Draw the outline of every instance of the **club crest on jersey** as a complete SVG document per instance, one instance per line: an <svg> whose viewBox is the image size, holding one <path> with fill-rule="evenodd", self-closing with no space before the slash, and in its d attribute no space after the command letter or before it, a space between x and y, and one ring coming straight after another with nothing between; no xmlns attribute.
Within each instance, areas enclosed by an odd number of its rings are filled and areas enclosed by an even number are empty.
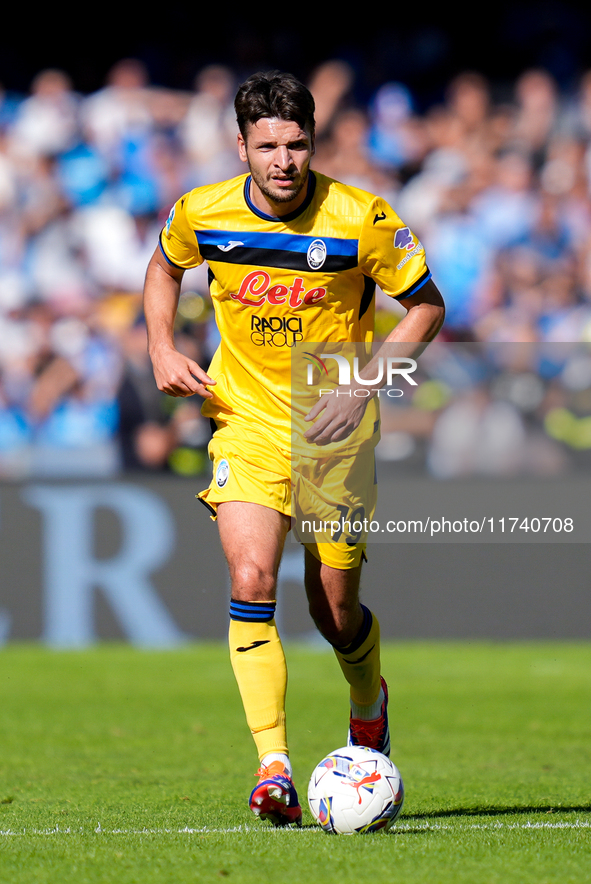
<svg viewBox="0 0 591 884"><path fill-rule="evenodd" d="M407 227L397 230L394 240L394 247L400 249L405 249L408 251L412 250L416 245L409 228Z"/></svg>
<svg viewBox="0 0 591 884"><path fill-rule="evenodd" d="M219 463L216 469L215 478L216 484L219 488L223 488L226 484L228 480L229 476L229 464L226 459L222 459Z"/></svg>
<svg viewBox="0 0 591 884"><path fill-rule="evenodd" d="M312 270L316 270L322 267L325 262L327 255L327 250L326 245L322 239L315 239L310 245L307 251L307 258L308 264Z"/></svg>

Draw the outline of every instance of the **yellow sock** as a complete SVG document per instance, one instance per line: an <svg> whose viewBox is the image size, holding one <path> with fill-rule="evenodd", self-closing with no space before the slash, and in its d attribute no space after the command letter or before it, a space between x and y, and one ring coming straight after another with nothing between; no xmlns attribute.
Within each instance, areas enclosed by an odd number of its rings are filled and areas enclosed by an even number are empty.
<svg viewBox="0 0 591 884"><path fill-rule="evenodd" d="M232 599L230 611L229 641L231 661L242 699L248 724L254 739L260 760L269 753L288 753L285 717L285 699L287 683L287 671L284 653L274 620L275 602L238 602Z"/></svg>
<svg viewBox="0 0 591 884"><path fill-rule="evenodd" d="M372 706L377 700L381 690L380 673L380 632L378 620L366 607L361 605L364 615L364 622L356 639L348 646L344 648L334 648L335 653L346 679L350 686L351 701L360 706Z"/></svg>

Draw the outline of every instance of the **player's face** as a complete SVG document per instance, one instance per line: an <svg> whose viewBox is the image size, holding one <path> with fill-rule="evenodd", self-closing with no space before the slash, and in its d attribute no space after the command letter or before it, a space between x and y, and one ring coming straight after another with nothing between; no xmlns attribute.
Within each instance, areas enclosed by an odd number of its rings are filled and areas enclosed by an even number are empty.
<svg viewBox="0 0 591 884"><path fill-rule="evenodd" d="M241 134L237 135L240 158L249 164L253 185L251 189L251 198L257 207L266 212L271 208L274 214L280 215L296 210L305 198L309 167L314 151L313 137L307 129L302 130L296 122L273 118L262 118L255 124L249 124L245 141Z"/></svg>

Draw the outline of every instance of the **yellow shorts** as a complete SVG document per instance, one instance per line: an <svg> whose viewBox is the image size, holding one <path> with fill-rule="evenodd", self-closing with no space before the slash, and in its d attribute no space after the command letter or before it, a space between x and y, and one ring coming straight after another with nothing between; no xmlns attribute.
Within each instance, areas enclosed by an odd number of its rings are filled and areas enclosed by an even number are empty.
<svg viewBox="0 0 591 884"><path fill-rule="evenodd" d="M209 444L208 453L213 465L213 476L209 487L197 495L215 520L218 504L230 501L242 501L260 504L280 512L291 518L295 537L322 563L337 569L345 570L357 567L365 554L367 530L356 530L373 517L376 503L375 455L373 449L345 458L330 458L314 457L293 461L290 456L274 446L267 437L252 429L226 425L218 427Z"/></svg>

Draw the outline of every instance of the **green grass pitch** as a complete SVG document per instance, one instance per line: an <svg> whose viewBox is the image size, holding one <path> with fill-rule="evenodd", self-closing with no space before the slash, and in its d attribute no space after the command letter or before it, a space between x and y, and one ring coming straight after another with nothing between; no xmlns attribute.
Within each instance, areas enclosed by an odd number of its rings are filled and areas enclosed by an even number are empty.
<svg viewBox="0 0 591 884"><path fill-rule="evenodd" d="M153 652L108 645L78 652L55 652L36 646L7 645L0 653L0 882L15 884L96 884L212 882L288 882L361 884L381 882L495 884L591 881L591 644L540 643L520 644L446 643L386 643L382 665L391 689L392 756L402 772L407 792L403 813L392 832L363 836L328 836L314 825L306 805L302 830L275 830L254 820L246 804L257 764L224 645L198 644L174 651ZM331 652L289 643L286 647L289 665L288 720L296 783L304 800L308 777L322 755L346 743L347 690Z"/></svg>

